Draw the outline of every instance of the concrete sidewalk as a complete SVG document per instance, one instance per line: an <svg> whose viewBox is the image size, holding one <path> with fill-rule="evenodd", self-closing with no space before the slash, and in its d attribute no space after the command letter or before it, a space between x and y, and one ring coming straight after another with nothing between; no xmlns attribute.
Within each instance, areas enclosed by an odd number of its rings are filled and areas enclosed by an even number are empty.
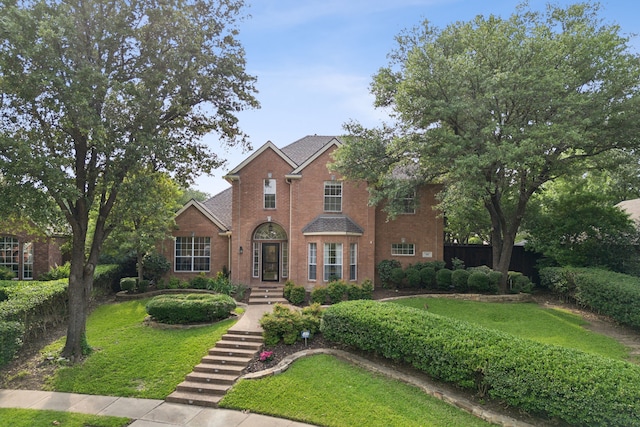
<svg viewBox="0 0 640 427"><path fill-rule="evenodd" d="M57 392L0 389L0 408L23 408L43 410L51 410L131 418L135 420L129 427L168 427L172 426L195 427L302 427L311 425L289 420L231 410L208 408L190 405L167 403L161 400L89 395Z"/></svg>

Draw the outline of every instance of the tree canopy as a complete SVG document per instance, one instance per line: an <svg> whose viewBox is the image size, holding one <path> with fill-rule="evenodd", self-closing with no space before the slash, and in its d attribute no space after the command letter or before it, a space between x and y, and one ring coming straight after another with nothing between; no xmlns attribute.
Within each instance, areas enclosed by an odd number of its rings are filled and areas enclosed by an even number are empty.
<svg viewBox="0 0 640 427"><path fill-rule="evenodd" d="M255 97L255 78L246 74L243 48L237 39L237 20L242 18L243 0L170 0L159 2L152 0L1 0L0 5L0 94L0 174L3 184L0 188L7 200L20 200L15 195L18 191L54 200L72 230L71 272L69 283L70 317L64 356L77 357L86 349L85 335L86 309L96 264L104 241L113 228L108 219L126 178L144 168L166 171L186 185L199 173L209 171L222 162L200 138L213 131L225 144L248 144L246 135L240 130L236 114L243 109L259 107ZM89 214L93 210L97 213L94 230L89 236Z"/></svg>
<svg viewBox="0 0 640 427"><path fill-rule="evenodd" d="M493 268L504 273L508 270L513 244L531 196L546 182L573 171L587 158L638 145L640 64L638 55L630 51L627 39L616 25L604 24L598 17L599 5L581 2L564 8L549 5L542 13L520 5L509 18L479 16L468 22L457 22L439 30L426 22L397 36L397 47L390 55L390 64L377 72L371 86L376 106L391 109L395 120L393 132L383 132L391 137L383 143L385 157L391 160L374 182L383 196L387 190L385 184L398 169L409 171L417 182L437 181L444 183L443 201L453 200L459 210L480 200L491 221L490 237L493 248ZM352 133L336 158L335 168L349 177L364 178L357 175L358 166L369 161L368 151L351 149L366 146L367 132Z"/></svg>

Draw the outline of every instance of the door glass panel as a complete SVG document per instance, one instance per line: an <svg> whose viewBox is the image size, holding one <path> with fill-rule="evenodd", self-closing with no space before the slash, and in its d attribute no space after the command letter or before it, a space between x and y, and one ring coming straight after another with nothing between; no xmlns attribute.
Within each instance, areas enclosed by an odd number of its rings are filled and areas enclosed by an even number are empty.
<svg viewBox="0 0 640 427"><path fill-rule="evenodd" d="M279 253L280 243L262 243L262 281L279 281Z"/></svg>

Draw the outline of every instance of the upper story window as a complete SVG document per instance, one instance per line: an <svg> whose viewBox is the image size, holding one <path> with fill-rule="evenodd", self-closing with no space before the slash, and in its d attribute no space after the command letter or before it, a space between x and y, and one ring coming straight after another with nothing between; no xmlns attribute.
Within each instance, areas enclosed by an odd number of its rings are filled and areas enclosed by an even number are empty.
<svg viewBox="0 0 640 427"><path fill-rule="evenodd" d="M336 181L325 181L324 184L324 212L342 212L342 182Z"/></svg>
<svg viewBox="0 0 640 427"><path fill-rule="evenodd" d="M187 237L176 237L175 244L175 271L190 272L206 272L210 271L210 260L211 246L210 237L199 237L189 236Z"/></svg>
<svg viewBox="0 0 640 427"><path fill-rule="evenodd" d="M264 193L263 203L264 209L276 209L276 179L264 179L264 190L263 195Z"/></svg>
<svg viewBox="0 0 640 427"><path fill-rule="evenodd" d="M416 192L414 191L416 190L412 191L404 197L403 197L401 201L402 205L401 212L403 214L415 214Z"/></svg>

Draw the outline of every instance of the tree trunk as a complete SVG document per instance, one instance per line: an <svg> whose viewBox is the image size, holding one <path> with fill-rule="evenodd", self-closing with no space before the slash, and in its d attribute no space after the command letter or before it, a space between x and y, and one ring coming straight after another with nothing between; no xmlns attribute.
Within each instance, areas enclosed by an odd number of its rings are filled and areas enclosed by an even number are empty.
<svg viewBox="0 0 640 427"><path fill-rule="evenodd" d="M93 274L94 270L93 265L89 263L85 266L84 241L74 233L70 273L68 290L69 302L69 316L66 341L65 347L62 352L62 356L67 358L74 362L78 360L89 351L89 347L86 338L86 322L91 293L93 282Z"/></svg>

